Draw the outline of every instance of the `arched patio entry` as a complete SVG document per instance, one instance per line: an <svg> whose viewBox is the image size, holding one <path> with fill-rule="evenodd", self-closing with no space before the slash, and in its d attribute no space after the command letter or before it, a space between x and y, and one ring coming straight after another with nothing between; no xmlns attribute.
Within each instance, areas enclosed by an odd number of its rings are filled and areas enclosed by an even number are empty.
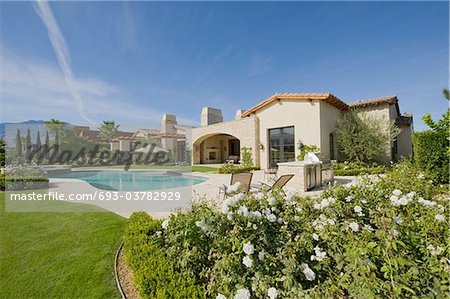
<svg viewBox="0 0 450 299"><path fill-rule="evenodd" d="M240 140L236 137L232 135L219 133L220 134L209 134L198 139L194 143L194 157L193 164L216 164L234 161L232 162L238 163L240 159Z"/></svg>
<svg viewBox="0 0 450 299"><path fill-rule="evenodd" d="M245 147L251 149L254 166L259 167L259 142L256 118L253 116L240 119L194 128L192 132L193 147L192 164L220 164L229 161L237 162L241 159L242 149Z"/></svg>

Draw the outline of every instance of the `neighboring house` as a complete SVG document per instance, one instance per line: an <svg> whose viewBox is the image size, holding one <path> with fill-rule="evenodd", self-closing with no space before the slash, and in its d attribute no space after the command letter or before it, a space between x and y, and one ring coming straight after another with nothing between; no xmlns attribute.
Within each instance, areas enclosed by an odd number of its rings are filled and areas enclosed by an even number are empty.
<svg viewBox="0 0 450 299"><path fill-rule="evenodd" d="M121 134L113 139L110 144L110 148L113 152L114 150L127 151L133 151L149 142L153 143L162 149L167 150L170 155L170 160L174 162L179 162L186 161L186 154L189 149L190 151L191 137L191 132L193 127L178 125L177 122L176 116L171 114L164 114L162 119L161 130L141 128L134 133L123 135Z"/></svg>
<svg viewBox="0 0 450 299"><path fill-rule="evenodd" d="M401 115L397 97L393 96L374 99L347 104L332 94L328 93L283 93L274 95L245 111L238 110L235 120L223 122L221 110L207 107L203 108L201 118L201 127L192 129L193 151L193 164L203 164L222 163L233 160L235 156L240 157L243 147L251 148L255 166L266 169L276 167L278 162L294 161L300 150L301 145L315 145L320 148L320 157L324 160L333 160L338 159L338 146L335 135L337 119L346 111L350 109L357 109L362 112L372 114L395 122L402 130L396 141L391 144L386 140L386 155L381 159L385 162L412 154L412 144L411 140L412 126L412 117L409 113Z"/></svg>
<svg viewBox="0 0 450 299"><path fill-rule="evenodd" d="M73 131L76 136L82 137L90 141L95 142L100 142L102 141L100 137L100 131L98 130L91 130L89 126L83 126L77 125L73 127ZM134 133L130 132L125 132L119 131L118 134L120 136L125 136L129 137L134 135Z"/></svg>

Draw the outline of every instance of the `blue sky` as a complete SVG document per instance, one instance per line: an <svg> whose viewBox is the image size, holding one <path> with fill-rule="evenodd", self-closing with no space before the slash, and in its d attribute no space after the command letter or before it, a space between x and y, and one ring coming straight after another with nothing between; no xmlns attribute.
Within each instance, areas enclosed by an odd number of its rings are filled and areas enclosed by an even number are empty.
<svg viewBox="0 0 450 299"><path fill-rule="evenodd" d="M184 3L140 2L53 2L46 4L1 2L1 81L2 121L59 118L78 124L96 124L105 119L113 119L124 125L158 126L162 113L175 113L181 123L198 124L201 107L206 106L221 108L226 119L232 119L236 110L248 108L277 92L331 92L346 102L394 94L399 97L401 111L414 113L416 130L424 129L420 116L430 111L436 119L447 108L448 102L442 100L441 89L449 85L449 8L447 2L191 2Z"/></svg>

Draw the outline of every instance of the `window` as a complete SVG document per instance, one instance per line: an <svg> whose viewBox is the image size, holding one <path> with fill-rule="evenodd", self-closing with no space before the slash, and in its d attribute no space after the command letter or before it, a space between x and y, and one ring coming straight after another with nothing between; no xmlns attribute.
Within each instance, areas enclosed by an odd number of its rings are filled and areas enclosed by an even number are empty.
<svg viewBox="0 0 450 299"><path fill-rule="evenodd" d="M276 168L278 163L282 162L295 161L295 149L294 126L288 127L272 129L269 129L268 133L269 137L269 164L270 168Z"/></svg>

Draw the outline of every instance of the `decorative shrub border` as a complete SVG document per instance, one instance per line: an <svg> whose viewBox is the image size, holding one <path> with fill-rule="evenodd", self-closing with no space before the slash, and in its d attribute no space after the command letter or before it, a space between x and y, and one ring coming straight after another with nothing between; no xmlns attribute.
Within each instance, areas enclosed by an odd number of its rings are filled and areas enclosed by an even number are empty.
<svg viewBox="0 0 450 299"><path fill-rule="evenodd" d="M11 190L11 191L18 190L25 190L40 189L44 189L48 188L49 183L49 179L44 177L5 177L4 175L0 177L0 191Z"/></svg>
<svg viewBox="0 0 450 299"><path fill-rule="evenodd" d="M334 170L334 175L337 176L355 176L363 174L380 174L385 173L387 169L384 167L377 167L375 168L366 168L346 169L342 169Z"/></svg>

